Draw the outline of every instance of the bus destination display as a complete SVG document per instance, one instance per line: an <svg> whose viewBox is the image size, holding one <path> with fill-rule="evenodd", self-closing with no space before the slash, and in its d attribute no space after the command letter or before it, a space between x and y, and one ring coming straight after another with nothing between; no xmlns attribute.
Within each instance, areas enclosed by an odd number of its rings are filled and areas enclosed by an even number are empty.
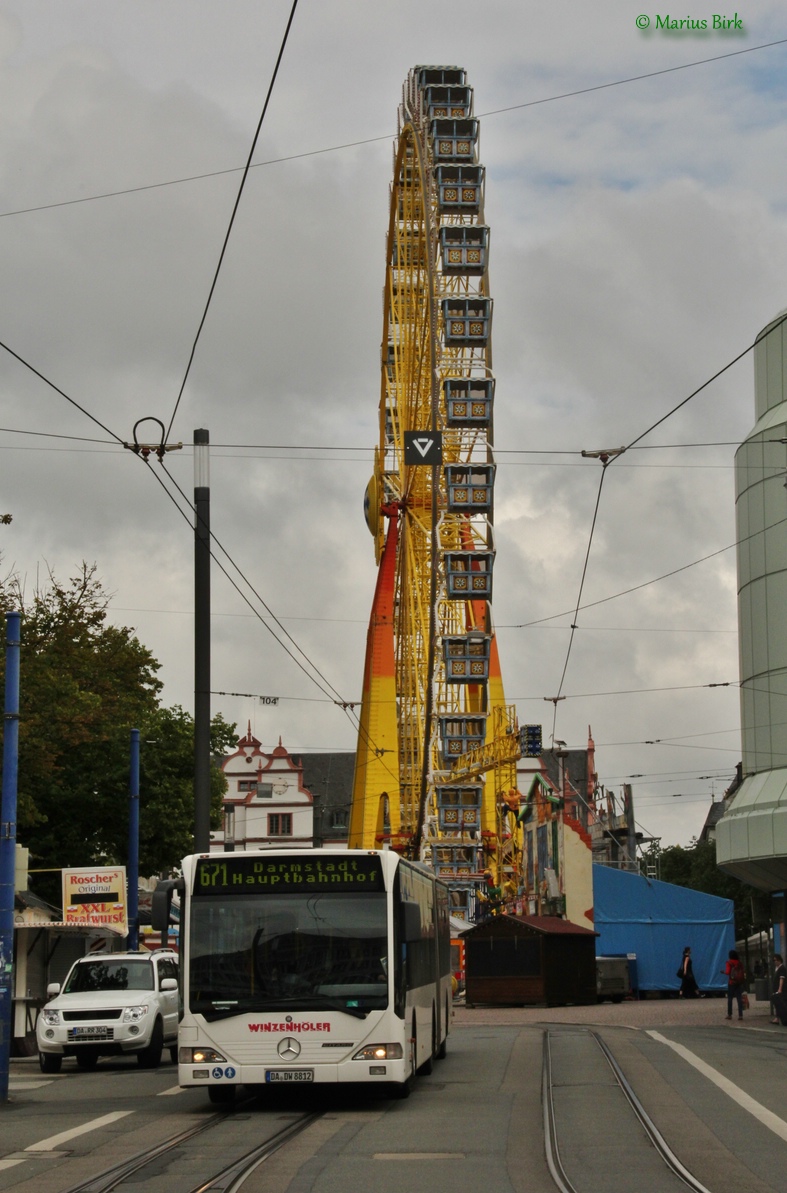
<svg viewBox="0 0 787 1193"><path fill-rule="evenodd" d="M281 894L307 892L381 892L385 890L380 860L374 856L333 856L299 855L289 858L240 853L215 859L201 857L197 862L193 896L256 893Z"/></svg>

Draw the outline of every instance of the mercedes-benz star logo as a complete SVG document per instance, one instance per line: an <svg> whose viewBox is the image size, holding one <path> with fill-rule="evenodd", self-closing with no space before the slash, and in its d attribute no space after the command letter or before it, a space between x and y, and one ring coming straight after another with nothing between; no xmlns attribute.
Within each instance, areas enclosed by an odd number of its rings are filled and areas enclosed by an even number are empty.
<svg viewBox="0 0 787 1193"><path fill-rule="evenodd" d="M292 1037L285 1037L277 1044L277 1051L280 1057L284 1060L294 1060L300 1055L301 1049L299 1041Z"/></svg>

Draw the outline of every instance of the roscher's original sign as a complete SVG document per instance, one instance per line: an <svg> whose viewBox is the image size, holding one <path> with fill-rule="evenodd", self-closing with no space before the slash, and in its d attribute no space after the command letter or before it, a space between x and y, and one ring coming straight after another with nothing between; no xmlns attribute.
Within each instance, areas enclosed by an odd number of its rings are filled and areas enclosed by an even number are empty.
<svg viewBox="0 0 787 1193"><path fill-rule="evenodd" d="M64 922L87 928L102 929L123 936L128 934L125 866L107 868L67 869L62 870L63 914Z"/></svg>

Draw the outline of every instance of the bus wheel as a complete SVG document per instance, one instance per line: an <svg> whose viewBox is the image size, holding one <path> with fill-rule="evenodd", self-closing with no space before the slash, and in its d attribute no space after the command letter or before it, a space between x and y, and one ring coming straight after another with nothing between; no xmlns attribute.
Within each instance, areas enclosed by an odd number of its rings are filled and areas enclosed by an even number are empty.
<svg viewBox="0 0 787 1193"><path fill-rule="evenodd" d="M411 1088L411 1079L409 1078L401 1083L397 1083L389 1085L389 1095L392 1100L402 1100L406 1099L410 1096Z"/></svg>
<svg viewBox="0 0 787 1193"><path fill-rule="evenodd" d="M208 1094L210 1102L217 1105L230 1106L234 1104L236 1093L236 1087L232 1085L224 1086L208 1086Z"/></svg>
<svg viewBox="0 0 787 1193"><path fill-rule="evenodd" d="M448 1003L446 1000L445 1013L445 1036L439 1046L435 1054L435 1059L440 1060L445 1059L447 1052L447 1041L449 1021L449 1008Z"/></svg>

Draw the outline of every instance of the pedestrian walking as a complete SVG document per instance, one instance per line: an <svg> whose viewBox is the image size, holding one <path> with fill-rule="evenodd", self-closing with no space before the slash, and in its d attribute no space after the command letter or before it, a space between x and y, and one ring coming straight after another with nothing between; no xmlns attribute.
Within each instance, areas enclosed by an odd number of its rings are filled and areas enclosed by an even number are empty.
<svg viewBox="0 0 787 1193"><path fill-rule="evenodd" d="M680 967L677 972L677 976L681 979L681 984L679 992L679 997L690 998L698 997L698 988L696 980L693 973L691 954L691 949L687 946L684 950Z"/></svg>
<svg viewBox="0 0 787 1193"><path fill-rule="evenodd" d="M780 1023L787 1027L787 969L780 954L774 953L774 960L776 964L774 975L774 987L772 997L772 1001L775 1017L771 1019L771 1023Z"/></svg>
<svg viewBox="0 0 787 1193"><path fill-rule="evenodd" d="M743 965L736 950L732 949L729 953L728 959L722 972L726 974L728 982L727 991L727 1020L732 1019L732 1008L733 998L737 1002L738 1014L738 1019L743 1020L743 995L745 979L745 973Z"/></svg>

